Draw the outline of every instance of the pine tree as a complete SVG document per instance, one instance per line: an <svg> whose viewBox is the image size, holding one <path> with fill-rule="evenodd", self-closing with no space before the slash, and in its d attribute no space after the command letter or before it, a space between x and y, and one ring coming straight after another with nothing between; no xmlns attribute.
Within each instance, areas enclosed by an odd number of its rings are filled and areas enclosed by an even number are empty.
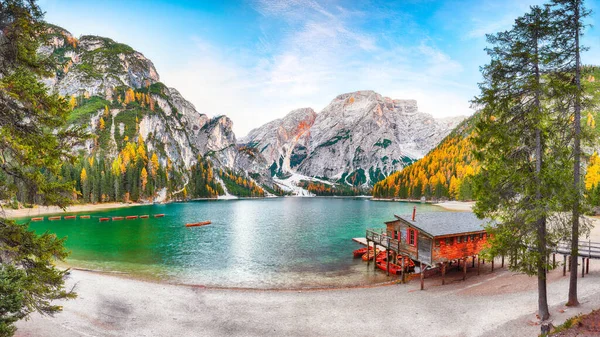
<svg viewBox="0 0 600 337"><path fill-rule="evenodd" d="M159 167L159 162L158 157L156 153L153 153L151 157L151 175L154 179L156 177L157 171Z"/></svg>
<svg viewBox="0 0 600 337"><path fill-rule="evenodd" d="M62 164L66 162L72 163L75 159L70 151L81 144L84 137L82 128L66 128L66 121L71 109L68 102L56 93L49 93L46 86L38 80L48 76L48 62L37 53L41 39L45 39L47 30L43 20L43 13L34 1L14 0L2 0L0 4L0 84L0 154L0 200L9 200L16 196L15 191L21 190L34 197L36 203L64 207L73 202L74 182L61 178ZM34 312L51 315L62 310L51 301L75 297L73 293L64 290L64 277L69 271L54 268L56 260L64 260L68 254L64 247L64 239L58 239L55 235L47 233L39 235L28 230L28 226L0 217L0 336L11 336L15 331L14 323Z"/></svg>
<svg viewBox="0 0 600 337"><path fill-rule="evenodd" d="M141 190L144 191L145 191L147 183L148 183L148 174L146 168L144 168L146 167L142 168L140 176L141 182Z"/></svg>
<svg viewBox="0 0 600 337"><path fill-rule="evenodd" d="M512 259L509 267L538 277L538 315L544 320L549 317L546 289L546 282L548 247L557 244L549 241L547 220L549 216L561 210L560 202L564 193L564 187L560 181L569 175L567 145L562 141L567 130L564 117L543 103L552 91L552 81L545 81L542 77L544 73L553 69L545 69L546 65L552 64L555 53L547 42L550 37L549 10L534 6L529 12L516 20L511 30L488 36L488 41L494 47L486 49L492 61L482 69L485 82L480 84L481 94L476 101L482 108L474 142L477 148L476 157L482 164L482 169L475 179L477 200L475 211L478 215L499 219L497 227L493 229L491 255L511 253L519 255L518 264Z"/></svg>
<svg viewBox="0 0 600 337"><path fill-rule="evenodd" d="M573 98L572 109L574 113L573 118L573 172L572 217L571 240L571 265L577 266L580 219L583 197L583 187L581 183L581 113L584 97L581 80L581 51L586 49L580 45L580 37L584 28L583 21L590 13L584 6L584 0L551 0L553 11L553 26L555 30L554 43L555 48L560 51L560 65L565 68L561 69L572 76L572 80L567 82ZM577 272L571 272L567 305L572 306L580 305L577 298Z"/></svg>
<svg viewBox="0 0 600 337"><path fill-rule="evenodd" d="M86 168L85 167L81 169L80 179L82 188L82 192L84 201L89 202L90 200L90 183L88 177Z"/></svg>

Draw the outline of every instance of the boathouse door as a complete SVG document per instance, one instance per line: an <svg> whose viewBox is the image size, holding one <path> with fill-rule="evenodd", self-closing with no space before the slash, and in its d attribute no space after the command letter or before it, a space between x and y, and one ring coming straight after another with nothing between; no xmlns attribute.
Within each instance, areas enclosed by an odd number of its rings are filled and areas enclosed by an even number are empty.
<svg viewBox="0 0 600 337"><path fill-rule="evenodd" d="M419 261L428 265L432 264L431 260L432 244L432 240L428 237L419 234L418 239L418 259Z"/></svg>

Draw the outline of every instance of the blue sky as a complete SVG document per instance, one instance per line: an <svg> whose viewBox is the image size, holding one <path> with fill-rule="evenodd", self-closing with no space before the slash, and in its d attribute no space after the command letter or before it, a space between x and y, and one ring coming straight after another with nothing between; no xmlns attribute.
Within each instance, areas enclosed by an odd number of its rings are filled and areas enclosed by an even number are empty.
<svg viewBox="0 0 600 337"><path fill-rule="evenodd" d="M485 35L509 28L516 17L526 12L529 6L544 1L431 1L427 0L381 1L323 1L301 0L202 1L182 0L158 1L95 1L39 0L40 5L46 12L46 20L65 28L77 36L91 34L105 36L130 45L153 61L164 83L177 89L203 113L213 116L225 114L233 120L235 133L240 138L250 130L276 118L280 118L295 108L310 107L319 112L337 95L353 91L370 89L390 98L417 99L421 111L440 117L471 114L468 101L478 93L479 67L487 62ZM583 58L584 63L600 64L600 33L596 27L587 30L584 42L591 49ZM588 1L586 6L597 12L598 1ZM595 14L588 22L594 24Z"/></svg>

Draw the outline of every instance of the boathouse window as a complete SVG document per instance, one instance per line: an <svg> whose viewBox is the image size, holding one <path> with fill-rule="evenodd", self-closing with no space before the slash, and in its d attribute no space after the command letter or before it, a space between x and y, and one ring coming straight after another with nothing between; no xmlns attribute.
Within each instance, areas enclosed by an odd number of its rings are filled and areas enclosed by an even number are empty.
<svg viewBox="0 0 600 337"><path fill-rule="evenodd" d="M475 235L471 235L471 241L473 241L474 243L475 239Z"/></svg>
<svg viewBox="0 0 600 337"><path fill-rule="evenodd" d="M445 239L445 244L448 245L452 245L454 241L454 238L450 237Z"/></svg>
<svg viewBox="0 0 600 337"><path fill-rule="evenodd" d="M412 229L409 229L408 237L408 241L409 245L415 246L416 244L416 231Z"/></svg>
<svg viewBox="0 0 600 337"><path fill-rule="evenodd" d="M394 230L394 234L393 238L396 239L400 240L399 234L397 230Z"/></svg>
<svg viewBox="0 0 600 337"><path fill-rule="evenodd" d="M457 243L462 243L462 236L458 236L457 239Z"/></svg>
<svg viewBox="0 0 600 337"><path fill-rule="evenodd" d="M435 245L436 247L440 247L441 243L441 239L436 239L435 241Z"/></svg>
<svg viewBox="0 0 600 337"><path fill-rule="evenodd" d="M483 239L484 238L484 234L482 233L479 234L479 239Z"/></svg>
<svg viewBox="0 0 600 337"><path fill-rule="evenodd" d="M465 244L467 242L469 242L469 236L467 235L464 236L464 240Z"/></svg>

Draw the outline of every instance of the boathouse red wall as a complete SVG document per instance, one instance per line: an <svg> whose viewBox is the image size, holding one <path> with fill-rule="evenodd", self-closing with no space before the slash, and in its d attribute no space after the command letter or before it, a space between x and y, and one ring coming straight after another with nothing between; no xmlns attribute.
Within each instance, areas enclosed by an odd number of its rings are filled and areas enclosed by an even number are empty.
<svg viewBox="0 0 600 337"><path fill-rule="evenodd" d="M488 242L488 237L486 233L474 233L476 234L463 235L440 238L436 236L434 243L432 254L432 260L436 263L449 261L470 256L478 255L483 248L485 248Z"/></svg>

